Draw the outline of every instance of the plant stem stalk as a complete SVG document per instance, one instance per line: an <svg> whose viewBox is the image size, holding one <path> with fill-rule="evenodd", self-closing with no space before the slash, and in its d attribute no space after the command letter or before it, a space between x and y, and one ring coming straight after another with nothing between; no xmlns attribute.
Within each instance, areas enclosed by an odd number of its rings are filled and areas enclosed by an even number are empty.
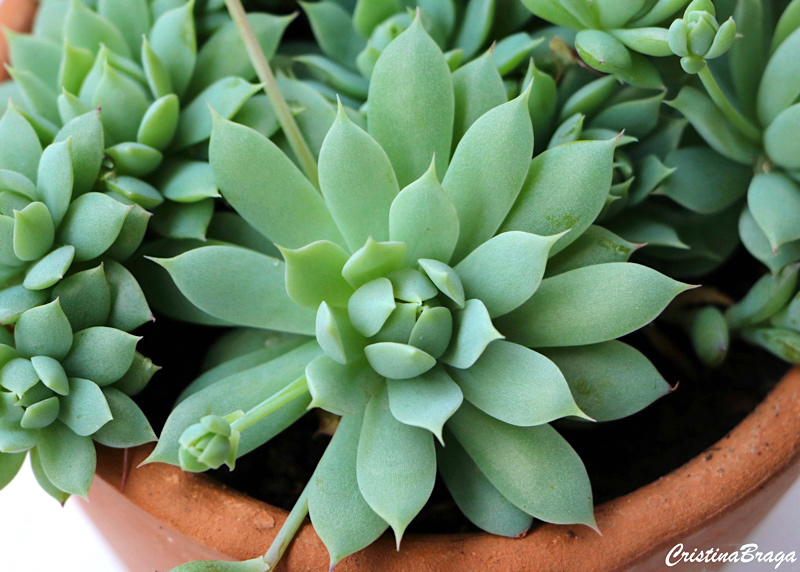
<svg viewBox="0 0 800 572"><path fill-rule="evenodd" d="M302 376L281 390L266 399L246 413L244 416L231 423L231 428L238 431L242 431L251 426L292 401L301 396L308 393L308 384L305 376Z"/></svg>
<svg viewBox="0 0 800 572"><path fill-rule="evenodd" d="M254 68L273 106L282 129L306 176L316 188L319 188L318 172L315 159L296 122L286 102L281 93L266 57L246 16L241 0L224 0L229 12L243 40Z"/></svg>
<svg viewBox="0 0 800 572"><path fill-rule="evenodd" d="M718 108L740 133L757 145L761 145L761 130L743 116L739 110L735 108L719 86L707 64L699 74L698 74L709 95Z"/></svg>
<svg viewBox="0 0 800 572"><path fill-rule="evenodd" d="M264 561L270 567L266 570L273 570L286 550L308 514L308 496L311 483L307 484L282 526L269 549L264 557Z"/></svg>

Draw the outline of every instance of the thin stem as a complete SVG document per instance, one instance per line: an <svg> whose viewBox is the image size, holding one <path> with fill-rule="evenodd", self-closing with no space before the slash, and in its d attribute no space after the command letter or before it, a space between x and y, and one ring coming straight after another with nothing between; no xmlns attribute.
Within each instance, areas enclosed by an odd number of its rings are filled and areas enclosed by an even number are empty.
<svg viewBox="0 0 800 572"><path fill-rule="evenodd" d="M709 95L718 108L740 133L758 145L761 143L761 130L743 116L733 105L721 89L715 79L707 64L699 74L698 74Z"/></svg>
<svg viewBox="0 0 800 572"><path fill-rule="evenodd" d="M266 57L246 16L241 0L224 0L231 16L234 21L247 49L252 64L273 106L282 129L306 176L316 188L319 188L317 164L314 157L281 93Z"/></svg>
<svg viewBox="0 0 800 572"><path fill-rule="evenodd" d="M273 570L286 550L299 529L302 525L308 513L308 496L311 484L307 484L282 526L264 557L265 563L269 566L268 570Z"/></svg>
<svg viewBox="0 0 800 572"><path fill-rule="evenodd" d="M269 397L253 408L242 417L231 423L231 428L238 431L242 431L256 423L289 403L299 397L308 393L308 384L305 376L302 376L278 392Z"/></svg>

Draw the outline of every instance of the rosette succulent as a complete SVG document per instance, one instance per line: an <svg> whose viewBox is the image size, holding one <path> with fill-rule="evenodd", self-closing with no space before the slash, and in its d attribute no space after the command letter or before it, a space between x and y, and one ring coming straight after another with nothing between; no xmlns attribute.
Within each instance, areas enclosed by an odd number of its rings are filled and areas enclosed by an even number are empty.
<svg viewBox="0 0 800 572"><path fill-rule="evenodd" d="M686 286L648 268L626 262L628 254L592 224L604 208L611 185L616 138L560 144L532 159L534 143L526 91L510 102L500 102L466 124L462 136L454 136L461 105L445 55L425 30L419 16L382 51L370 78L366 132L341 108L320 149L318 189L278 147L253 129L214 116L209 156L222 195L249 224L280 249L276 257L229 243L192 248L172 258L156 259L196 310L227 324L270 330L257 350L233 354L191 384L168 420L150 462L169 462L195 472L227 464L273 437L315 406L342 417L315 473L268 554L246 564L256 571L273 567L307 512L330 552L332 564L370 544L390 526L398 540L431 493L438 468L462 512L484 530L513 537L527 530L534 517L548 522L593 524L591 487L581 460L549 423L563 417L609 420L632 414L670 390L667 384L640 352L615 339L648 324Z"/></svg>
<svg viewBox="0 0 800 572"><path fill-rule="evenodd" d="M757 282L742 300L726 309L706 308L696 313L691 328L696 348L705 361L714 365L723 360L729 337L734 333L793 363L800 361L800 332L798 328L796 288L797 264L800 260L800 195L797 130L800 126L796 54L800 43L800 3L791 1L781 13L779 3L742 0L736 3L734 14L741 34L723 59L727 66L701 66L698 76L708 95L693 86L684 87L670 105L682 113L715 153L708 152L707 164L720 174L704 193L710 196L727 192L732 188L742 188L747 204L738 207L738 228L741 241L749 252L772 271ZM709 3L693 2L686 20L709 23L694 26L707 44L715 25L713 8ZM716 81L715 74L723 78L723 84L733 88L725 91ZM676 54L686 58L680 48Z"/></svg>

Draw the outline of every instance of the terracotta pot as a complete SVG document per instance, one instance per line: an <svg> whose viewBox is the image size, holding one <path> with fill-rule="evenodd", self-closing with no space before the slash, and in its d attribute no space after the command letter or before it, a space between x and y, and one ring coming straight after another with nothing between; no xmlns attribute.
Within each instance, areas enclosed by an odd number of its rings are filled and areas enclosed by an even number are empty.
<svg viewBox="0 0 800 572"><path fill-rule="evenodd" d="M341 563L336 572L374 571L419 572L465 572L482 570L547 571L651 569L662 568L666 552L679 541L688 548L737 547L800 473L800 368L795 368L781 381L760 406L719 443L674 472L627 495L599 506L595 512L602 537L580 526L541 525L522 539L507 539L486 534L407 536L400 554L395 551L393 540L387 537ZM184 473L174 467L157 464L131 471L124 492L120 491L122 451L100 448L96 480L84 508L133 572L169 569L185 561L197 559L246 559L264 553L284 520L286 512L229 489L206 476ZM309 523L301 529L278 569L300 572L326 570L328 554ZM32 0L0 0L0 23L16 30L28 30L37 4ZM150 448L144 447L133 450L132 467L144 459ZM715 570L715 565L683 565L680 570ZM5 42L0 36L0 62L7 58Z"/></svg>
<svg viewBox="0 0 800 572"><path fill-rule="evenodd" d="M37 5L34 0L0 0L0 26L6 27L18 31L26 31L30 29ZM8 59L7 45L4 34L0 33L0 63L5 63ZM0 82L5 80L8 76L4 66L0 67Z"/></svg>
<svg viewBox="0 0 800 572"><path fill-rule="evenodd" d="M541 525L522 539L510 539L484 534L451 534L405 537L400 554L395 551L393 540L385 536L372 546L340 563L336 572L390 571L395 572L457 572L485 570L564 571L654 570L663 567L665 555L678 541L690 548L738 547L800 473L800 368L793 369L754 411L713 447L674 472L627 495L599 506L595 512L602 537L582 526ZM184 473L172 466L153 464L131 471L124 493L120 492L122 452L106 449L101 451L96 478L85 509L133 572L167 569L193 558L246 559L264 553L284 520L286 512L229 489L206 476ZM303 527L281 563L282 569L296 572L326 571L329 556L309 523ZM135 450L131 466L144 459L149 448ZM680 570L704 569L699 564L683 566ZM763 547L767 549L791 551L792 547Z"/></svg>

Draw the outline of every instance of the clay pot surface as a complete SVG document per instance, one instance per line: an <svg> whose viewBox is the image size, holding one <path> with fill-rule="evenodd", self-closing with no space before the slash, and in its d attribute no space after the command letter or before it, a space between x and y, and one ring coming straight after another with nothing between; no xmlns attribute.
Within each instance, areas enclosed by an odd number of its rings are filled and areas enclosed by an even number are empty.
<svg viewBox="0 0 800 572"><path fill-rule="evenodd" d="M482 533L407 536L399 553L387 535L365 550L342 561L336 572L466 572L490 570L529 571L575 571L650 570L662 568L667 551L680 541L688 548L736 547L783 494L800 472L800 368L794 368L751 414L718 443L677 470L629 494L599 506L595 512L602 537L584 526L561 526L545 524L534 528L524 539L509 539ZM193 559L246 559L265 553L288 513L225 487L207 476L184 473L175 467L155 463L131 471L122 492L122 451L100 447L96 478L84 509L133 572L164 570ZM327 571L328 554L309 522L301 529L278 568L294 572ZM0 0L0 24L19 31L29 30L37 4L32 0ZM135 466L149 454L150 446L132 450L131 466ZM714 570L716 565L683 564L679 570ZM7 60L6 44L0 33L0 62Z"/></svg>
<svg viewBox="0 0 800 572"><path fill-rule="evenodd" d="M491 570L528 571L572 571L651 570L663 568L666 553L680 541L688 548L738 547L800 473L800 368L794 368L752 413L719 442L677 470L629 494L599 506L595 512L602 537L586 527L542 524L521 539L510 539L482 533L406 536L399 554L388 534L362 552L347 558L336 568L337 572L461 572ZM228 488L207 476L184 473L175 467L156 463L131 470L124 492L119 491L122 469L122 451L102 449L87 511L134 572L168 569L189 559L247 559L265 552L288 513ZM278 568L293 572L320 572L328 569L328 554L309 523L302 528ZM149 453L149 446L134 450L131 465L135 466ZM704 565L691 563L675 569L702 570ZM764 549L791 550L790 546Z"/></svg>

